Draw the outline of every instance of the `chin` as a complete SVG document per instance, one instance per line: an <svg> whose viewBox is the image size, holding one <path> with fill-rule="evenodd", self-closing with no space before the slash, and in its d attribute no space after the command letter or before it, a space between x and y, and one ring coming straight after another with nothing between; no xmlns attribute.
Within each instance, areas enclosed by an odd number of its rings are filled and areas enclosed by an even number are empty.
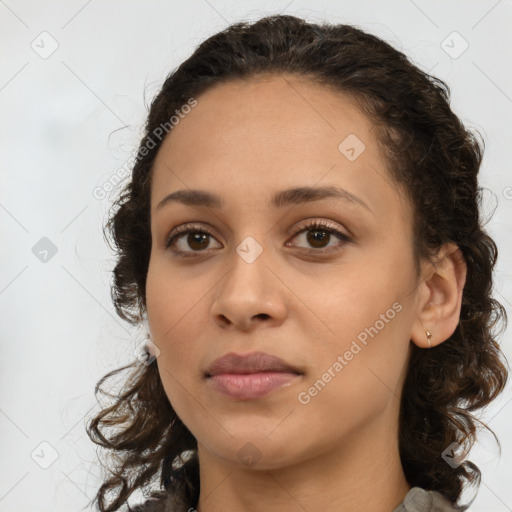
<svg viewBox="0 0 512 512"><path fill-rule="evenodd" d="M209 439L201 443L206 445L210 454L225 461L226 463L233 464L241 468L260 470L268 470L277 469L291 464L300 454L294 454L294 447L303 446L303 440L299 441L288 435L284 438L273 433L269 435L263 434L271 431L271 429L259 428L253 422L251 426L245 429L227 429L231 436L227 435L220 439Z"/></svg>

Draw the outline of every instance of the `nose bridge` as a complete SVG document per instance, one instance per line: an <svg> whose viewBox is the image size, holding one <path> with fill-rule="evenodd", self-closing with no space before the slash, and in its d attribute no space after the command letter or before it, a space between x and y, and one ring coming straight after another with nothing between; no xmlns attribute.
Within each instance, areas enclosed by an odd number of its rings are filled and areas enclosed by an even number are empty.
<svg viewBox="0 0 512 512"><path fill-rule="evenodd" d="M229 263L230 267L219 285L212 307L211 312L217 322L221 318L230 323L246 327L255 318L270 318L276 321L282 321L285 310L285 302L278 281L268 267L270 266L268 257L271 251L263 242L264 232L257 237L247 236L237 245L229 256Z"/></svg>
<svg viewBox="0 0 512 512"><path fill-rule="evenodd" d="M221 288L222 293L231 293L238 294L240 303L248 298L256 299L258 296L261 301L261 296L267 290L269 285L267 281L269 271L266 267L269 258L267 258L269 250L264 244L263 235L258 237L259 241L253 236L247 236L235 247L229 257L229 261L230 269L222 283Z"/></svg>

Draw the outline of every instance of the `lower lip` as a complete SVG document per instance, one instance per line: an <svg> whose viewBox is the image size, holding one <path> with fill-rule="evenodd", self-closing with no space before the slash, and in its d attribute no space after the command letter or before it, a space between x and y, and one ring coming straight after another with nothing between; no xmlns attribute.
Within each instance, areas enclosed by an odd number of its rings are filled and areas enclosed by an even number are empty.
<svg viewBox="0 0 512 512"><path fill-rule="evenodd" d="M238 399L256 399L268 394L277 389L290 384L298 375L293 373L283 372L261 372L249 374L220 374L207 378L214 389L230 397Z"/></svg>

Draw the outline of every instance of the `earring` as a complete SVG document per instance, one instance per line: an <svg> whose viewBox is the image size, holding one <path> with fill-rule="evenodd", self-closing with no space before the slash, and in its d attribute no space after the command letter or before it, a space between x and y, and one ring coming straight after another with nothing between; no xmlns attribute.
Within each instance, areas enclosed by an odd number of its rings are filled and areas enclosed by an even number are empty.
<svg viewBox="0 0 512 512"><path fill-rule="evenodd" d="M431 341L432 333L428 330L426 330L427 341L430 349L431 347L432 349Z"/></svg>

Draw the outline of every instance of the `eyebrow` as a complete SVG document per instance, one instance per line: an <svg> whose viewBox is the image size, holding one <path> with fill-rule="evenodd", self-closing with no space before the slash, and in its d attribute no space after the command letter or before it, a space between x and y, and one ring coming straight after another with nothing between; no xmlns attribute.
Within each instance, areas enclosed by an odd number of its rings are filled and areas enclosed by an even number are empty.
<svg viewBox="0 0 512 512"><path fill-rule="evenodd" d="M289 205L294 205L327 199L328 198L334 198L354 203L364 207L371 212L370 207L360 198L345 189L334 186L315 187L303 186L280 191L274 194L270 201L270 206L275 209L282 208ZM180 203L185 205L221 209L225 204L221 197L212 193L200 190L186 189L173 192L165 196L158 204L156 208L157 211L171 203Z"/></svg>

